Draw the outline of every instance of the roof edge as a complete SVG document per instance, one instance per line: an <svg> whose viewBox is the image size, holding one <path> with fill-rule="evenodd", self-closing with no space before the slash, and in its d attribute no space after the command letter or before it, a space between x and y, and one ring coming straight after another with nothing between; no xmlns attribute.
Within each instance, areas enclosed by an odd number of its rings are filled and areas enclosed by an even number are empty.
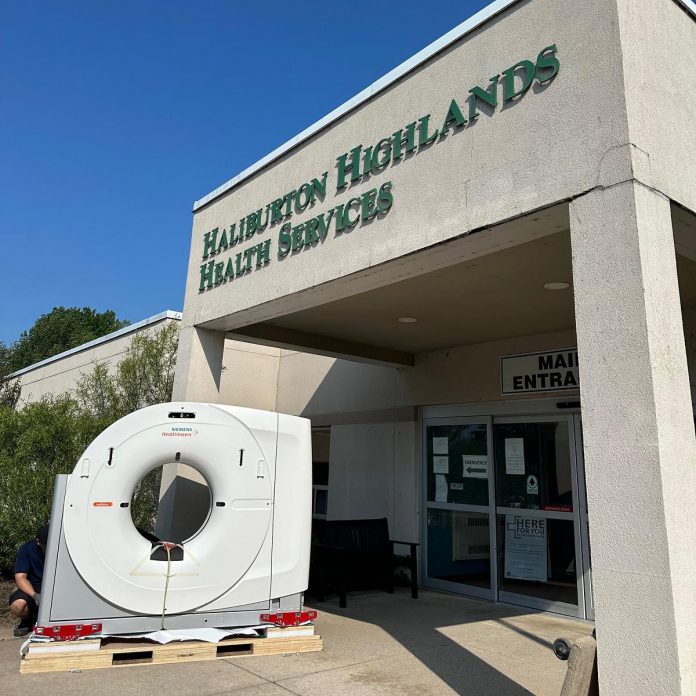
<svg viewBox="0 0 696 696"><path fill-rule="evenodd" d="M139 330L149 325L168 319L181 320L183 313L170 310L166 310L157 314L135 323L78 346L35 363L10 374L8 378L16 378L39 368L101 344L106 343L119 337Z"/></svg>
<svg viewBox="0 0 696 696"><path fill-rule="evenodd" d="M388 87L406 74L414 70L433 56L474 30L494 16L521 0L496 0L474 15L434 41L329 113L271 152L202 198L195 201L193 205L194 213L225 193L289 151ZM684 2L691 2L691 0L677 0Z"/></svg>
<svg viewBox="0 0 696 696"><path fill-rule="evenodd" d="M326 127L368 100L408 73L412 71L436 54L467 34L476 29L488 20L521 0L496 0L436 40L357 94L280 146L194 203L193 208L194 213L233 188L298 145L307 140ZM696 2L692 0L673 0L679 4L696 19Z"/></svg>
<svg viewBox="0 0 696 696"><path fill-rule="evenodd" d="M676 0L677 3L682 5L685 9L693 15L696 20L696 3L692 0Z"/></svg>

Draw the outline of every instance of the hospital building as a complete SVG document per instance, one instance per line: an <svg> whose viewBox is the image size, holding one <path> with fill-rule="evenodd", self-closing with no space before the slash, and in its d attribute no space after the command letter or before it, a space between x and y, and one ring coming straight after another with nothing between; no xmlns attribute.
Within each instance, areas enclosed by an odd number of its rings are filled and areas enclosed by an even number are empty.
<svg viewBox="0 0 696 696"><path fill-rule="evenodd" d="M195 203L174 398L248 406L310 417L314 435L314 515L331 519L387 517L393 537L421 542L420 584L428 587L597 621L600 679L604 693L659 694L696 693L696 449L693 408L696 360L696 18L694 3L674 0L498 0L405 62L289 141ZM631 640L630 651L601 650Z"/></svg>
<svg viewBox="0 0 696 696"><path fill-rule="evenodd" d="M497 0L262 159L195 202L173 399L238 405L304 416L312 422L314 462L313 514L319 519L387 518L392 537L420 542L419 582L424 587L596 621L600 685L604 694L696 694L696 241L696 4L683 0Z"/></svg>

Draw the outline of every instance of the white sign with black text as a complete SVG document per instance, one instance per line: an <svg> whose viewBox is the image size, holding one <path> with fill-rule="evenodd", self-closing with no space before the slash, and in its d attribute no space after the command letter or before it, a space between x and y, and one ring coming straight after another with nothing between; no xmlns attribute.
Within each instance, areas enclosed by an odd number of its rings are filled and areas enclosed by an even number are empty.
<svg viewBox="0 0 696 696"><path fill-rule="evenodd" d="M480 478L484 479L488 478L488 457L485 455L463 455L463 477L468 478Z"/></svg>
<svg viewBox="0 0 696 696"><path fill-rule="evenodd" d="M501 372L502 394L510 394L551 391L560 391L579 388L579 378L578 355L576 348L562 350L501 357Z"/></svg>
<svg viewBox="0 0 696 696"><path fill-rule="evenodd" d="M505 577L511 579L517 579L547 582L547 553L546 520L542 518L534 518L515 515L506 515L505 530Z"/></svg>
<svg viewBox="0 0 696 696"><path fill-rule="evenodd" d="M505 438L505 453L506 475L525 475L524 441L524 438Z"/></svg>

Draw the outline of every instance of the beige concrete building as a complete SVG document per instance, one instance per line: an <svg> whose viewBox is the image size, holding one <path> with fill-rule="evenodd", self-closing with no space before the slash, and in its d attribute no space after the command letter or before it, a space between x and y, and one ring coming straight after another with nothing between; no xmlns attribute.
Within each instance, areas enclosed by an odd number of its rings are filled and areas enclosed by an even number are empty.
<svg viewBox="0 0 696 696"><path fill-rule="evenodd" d="M696 376L696 100L691 84L696 71L696 6L688 0L498 0L250 168L196 203L174 398L267 408L310 417L317 433L315 513L333 518L388 517L393 537L421 541L421 583L428 587L596 620L602 693L616 695L696 694L696 445L692 405Z"/></svg>
<svg viewBox="0 0 696 696"><path fill-rule="evenodd" d="M134 336L142 332L156 332L168 323L181 321L181 313L167 310L94 340L36 363L14 373L11 377L20 381L21 389L18 406L38 400L45 396L63 394L74 389L81 377L92 370L97 363L106 363L110 368L116 366L123 358Z"/></svg>

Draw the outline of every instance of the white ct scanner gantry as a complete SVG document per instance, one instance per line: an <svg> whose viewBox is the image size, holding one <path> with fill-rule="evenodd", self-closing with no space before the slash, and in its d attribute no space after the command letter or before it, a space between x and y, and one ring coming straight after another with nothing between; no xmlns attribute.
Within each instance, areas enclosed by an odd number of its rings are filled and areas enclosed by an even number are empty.
<svg viewBox="0 0 696 696"><path fill-rule="evenodd" d="M108 634L138 633L166 629L254 626L293 613L299 617L308 580L311 525L311 423L304 418L232 406L182 402L156 405L132 413L107 428L89 445L70 475L57 476L53 502L37 628L37 634L66 638L97 632ZM133 523L130 510L135 487L148 472L165 464L193 466L209 485L209 508L203 526L167 556L161 545L142 536Z"/></svg>

